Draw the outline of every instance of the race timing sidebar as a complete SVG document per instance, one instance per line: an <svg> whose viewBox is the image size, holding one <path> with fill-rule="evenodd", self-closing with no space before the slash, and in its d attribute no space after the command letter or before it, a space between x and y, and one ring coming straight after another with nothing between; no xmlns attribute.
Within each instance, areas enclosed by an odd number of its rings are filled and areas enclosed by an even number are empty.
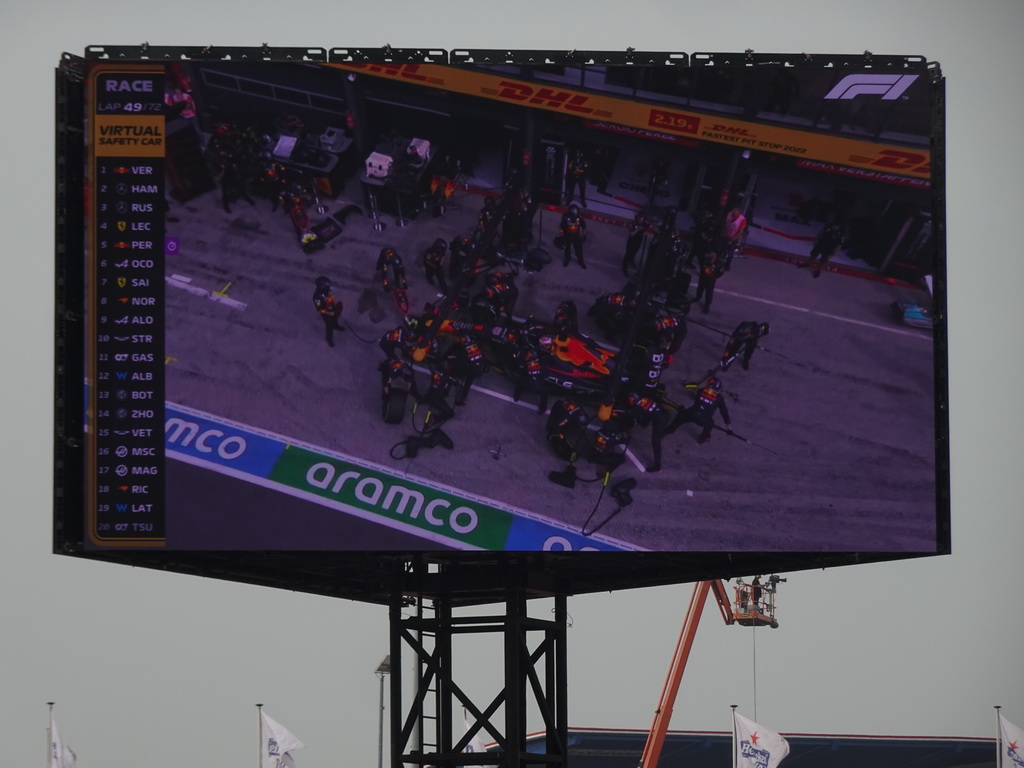
<svg viewBox="0 0 1024 768"><path fill-rule="evenodd" d="M93 471L89 472L87 531L93 546L161 546L165 539L163 420L164 416L164 316L163 297L165 242L164 194L165 172L164 68L141 65L118 66L97 62L88 79L88 186L89 190L88 269L90 324L87 413Z"/></svg>

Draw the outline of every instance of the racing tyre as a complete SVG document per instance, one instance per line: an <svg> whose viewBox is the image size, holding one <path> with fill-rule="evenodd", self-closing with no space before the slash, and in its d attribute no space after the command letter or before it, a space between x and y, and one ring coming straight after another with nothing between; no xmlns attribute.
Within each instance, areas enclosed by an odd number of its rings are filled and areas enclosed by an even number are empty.
<svg viewBox="0 0 1024 768"><path fill-rule="evenodd" d="M389 424L400 424L403 420L406 407L407 392L401 389L392 389L383 397L383 420Z"/></svg>

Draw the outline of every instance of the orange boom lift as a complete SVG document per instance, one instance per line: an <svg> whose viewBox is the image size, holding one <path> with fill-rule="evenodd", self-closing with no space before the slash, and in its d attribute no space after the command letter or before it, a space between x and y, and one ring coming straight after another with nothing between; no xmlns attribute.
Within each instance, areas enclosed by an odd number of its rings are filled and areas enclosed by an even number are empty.
<svg viewBox="0 0 1024 768"><path fill-rule="evenodd" d="M701 581L695 585L654 719L638 768L656 768L668 729L676 697L708 594L712 593L726 625L760 626L779 627L775 617L775 600L778 584L787 580L772 574L766 584L761 584L759 576L748 584L739 578L733 588L735 597L730 602L725 585L721 580Z"/></svg>

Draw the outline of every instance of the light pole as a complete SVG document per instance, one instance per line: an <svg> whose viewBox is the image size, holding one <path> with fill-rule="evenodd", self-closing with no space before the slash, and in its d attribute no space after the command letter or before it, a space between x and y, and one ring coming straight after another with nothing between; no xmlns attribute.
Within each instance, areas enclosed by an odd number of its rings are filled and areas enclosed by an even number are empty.
<svg viewBox="0 0 1024 768"><path fill-rule="evenodd" d="M384 720L384 679L390 672L391 667L390 660L390 655L386 655L376 669L375 672L379 680L379 730L378 753L378 768L383 768L383 742Z"/></svg>

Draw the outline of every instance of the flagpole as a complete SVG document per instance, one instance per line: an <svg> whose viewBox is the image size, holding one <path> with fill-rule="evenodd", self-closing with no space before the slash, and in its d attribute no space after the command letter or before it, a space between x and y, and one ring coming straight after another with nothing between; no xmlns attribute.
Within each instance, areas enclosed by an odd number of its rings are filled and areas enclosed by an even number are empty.
<svg viewBox="0 0 1024 768"><path fill-rule="evenodd" d="M997 720L996 737L996 743L997 757L996 768L1002 768L1002 748L1001 744L1002 732L1000 714L1001 705L995 705L994 708L996 711Z"/></svg>
<svg viewBox="0 0 1024 768"><path fill-rule="evenodd" d="M756 677L756 636L757 622L752 625L751 631L752 645L752 673L753 695L753 719L757 722L757 700ZM759 610L755 605L755 610Z"/></svg>
<svg viewBox="0 0 1024 768"><path fill-rule="evenodd" d="M47 753L46 768L52 768L53 739L52 737L53 715L53 710L54 702L47 702L49 714L47 733Z"/></svg>
<svg viewBox="0 0 1024 768"><path fill-rule="evenodd" d="M258 715L258 755L257 768L262 768L263 745L262 722L262 716L261 711L263 704L261 702L256 704Z"/></svg>
<svg viewBox="0 0 1024 768"><path fill-rule="evenodd" d="M732 764L733 768L737 768L737 739L736 722L735 711L738 705L731 705L732 715Z"/></svg>

